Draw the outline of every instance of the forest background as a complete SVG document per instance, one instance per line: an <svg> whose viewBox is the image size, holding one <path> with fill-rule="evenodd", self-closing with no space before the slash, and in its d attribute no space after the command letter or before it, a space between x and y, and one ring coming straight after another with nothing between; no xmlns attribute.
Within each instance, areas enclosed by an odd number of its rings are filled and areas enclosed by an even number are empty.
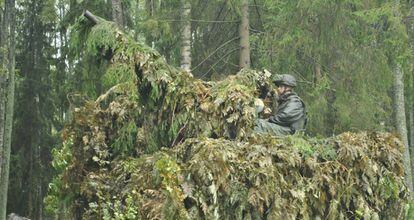
<svg viewBox="0 0 414 220"><path fill-rule="evenodd" d="M7 210L0 215L13 212L34 219L42 219L48 216L43 201L55 172L51 164L53 151L61 146L60 133L80 99L95 99L105 90L102 67L93 57L82 56L82 42L77 41L70 29L78 17L87 9L99 16L117 23L126 33L158 50L170 64L181 67L204 80L219 80L244 68L266 69L275 74L290 73L297 77L299 84L297 91L306 103L309 116L308 135L327 137L347 131L387 131L399 134L414 157L414 150L414 1L408 0L224 0L53 0L1 0L0 73L0 153L1 175L0 202L3 208L7 204ZM409 164L410 158L406 156L405 160Z"/></svg>

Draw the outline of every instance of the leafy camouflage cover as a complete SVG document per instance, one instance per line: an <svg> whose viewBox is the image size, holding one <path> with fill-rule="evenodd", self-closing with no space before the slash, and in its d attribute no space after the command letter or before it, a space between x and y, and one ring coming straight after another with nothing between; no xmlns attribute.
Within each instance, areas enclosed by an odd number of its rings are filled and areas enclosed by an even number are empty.
<svg viewBox="0 0 414 220"><path fill-rule="evenodd" d="M94 27L82 18L74 28L80 42L85 42L84 46L77 49L108 63L107 70L102 77L108 90L95 101L84 101L82 105L74 109L72 119L63 132L64 146L54 151L53 165L59 174L50 185L49 195L46 199L49 210L60 215L67 209L74 218L97 219L319 219L369 219L402 218L408 193L403 181L402 144L394 135L386 133L346 133L326 139L311 138L298 135L280 138L252 133L253 124L257 117L254 104L256 98L270 89L270 76L265 72L246 70L218 82L205 82L194 78L187 73L168 65L162 56L143 44L136 42L116 29L112 23L102 21Z"/></svg>

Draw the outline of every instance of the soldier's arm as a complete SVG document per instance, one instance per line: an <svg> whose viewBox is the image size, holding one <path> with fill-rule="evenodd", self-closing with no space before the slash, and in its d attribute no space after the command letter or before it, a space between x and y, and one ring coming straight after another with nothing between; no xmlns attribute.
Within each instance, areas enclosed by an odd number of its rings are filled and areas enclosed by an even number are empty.
<svg viewBox="0 0 414 220"><path fill-rule="evenodd" d="M274 115L269 118L269 122L275 123L284 126L289 126L294 122L302 117L303 113L303 106L300 100L292 100L287 103L286 107L279 109L279 111Z"/></svg>

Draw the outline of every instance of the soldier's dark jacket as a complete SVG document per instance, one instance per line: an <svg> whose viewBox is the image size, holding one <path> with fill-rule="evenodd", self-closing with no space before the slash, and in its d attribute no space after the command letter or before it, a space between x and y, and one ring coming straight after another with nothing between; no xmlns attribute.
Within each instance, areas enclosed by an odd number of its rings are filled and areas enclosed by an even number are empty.
<svg viewBox="0 0 414 220"><path fill-rule="evenodd" d="M281 126L288 127L292 130L293 134L295 131L304 129L306 121L306 116L305 105L298 95L293 92L286 92L280 96L278 102L278 106L275 114L271 116L268 120L269 122L277 124Z"/></svg>

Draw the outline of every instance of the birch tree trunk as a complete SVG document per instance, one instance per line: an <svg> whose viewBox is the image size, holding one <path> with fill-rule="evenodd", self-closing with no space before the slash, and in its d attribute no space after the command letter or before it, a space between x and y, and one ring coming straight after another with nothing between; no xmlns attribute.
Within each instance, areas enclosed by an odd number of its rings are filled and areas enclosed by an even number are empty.
<svg viewBox="0 0 414 220"><path fill-rule="evenodd" d="M7 69L7 87L5 115L5 126L3 135L4 139L2 149L3 147L3 154L1 175L0 188L0 219L6 219L7 203L7 197L9 177L9 169L11 146L11 140L13 119L14 103L14 75L15 57L14 53L15 47L15 17L14 13L15 9L15 0L6 0L5 7L5 17L4 27L6 27L1 29L6 31L5 38L3 39L8 48L7 53L7 65L3 65L3 69Z"/></svg>
<svg viewBox="0 0 414 220"><path fill-rule="evenodd" d="M112 12L113 20L122 30L124 26L123 17L123 12L121 0L111 0L112 2Z"/></svg>
<svg viewBox="0 0 414 220"><path fill-rule="evenodd" d="M406 184L411 192L413 191L413 183L411 166L409 148L407 133L407 129L406 122L404 92L403 73L400 65L397 63L394 74L394 108L396 120L396 124L397 130L403 142L404 146L403 158Z"/></svg>
<svg viewBox="0 0 414 220"><path fill-rule="evenodd" d="M240 29L240 59L239 63L240 69L246 68L250 68L250 53L249 32L249 11L248 0L242 0L241 20Z"/></svg>
<svg viewBox="0 0 414 220"><path fill-rule="evenodd" d="M190 20L191 16L191 5L189 1L187 0L182 0L182 6L183 4L182 13L182 19L184 20L184 24L183 31L181 37L182 42L181 51L181 68L190 73L191 73L191 24Z"/></svg>

